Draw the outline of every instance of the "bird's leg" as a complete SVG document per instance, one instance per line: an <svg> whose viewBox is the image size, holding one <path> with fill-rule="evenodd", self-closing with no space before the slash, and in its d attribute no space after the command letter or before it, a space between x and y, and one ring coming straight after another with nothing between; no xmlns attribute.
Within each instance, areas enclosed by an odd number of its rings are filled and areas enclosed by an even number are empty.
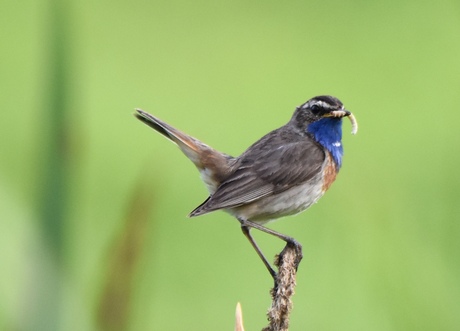
<svg viewBox="0 0 460 331"><path fill-rule="evenodd" d="M259 256L271 275L274 279L276 277L276 273L273 269L270 264L267 260L257 244L250 233L250 227L246 226L241 223L241 228L243 233L256 251Z"/></svg>
<svg viewBox="0 0 460 331"><path fill-rule="evenodd" d="M245 235L251 243L269 271L272 276L275 277L276 273L270 265L259 248L250 234L249 231L250 228L254 228L266 233L274 236L286 242L286 247L293 247L296 252L296 260L295 262L296 270L303 256L302 253L302 248L301 244L297 242L294 238L285 235L251 221L246 220L238 219L241 224L242 230ZM280 253L280 258L282 259L285 249Z"/></svg>

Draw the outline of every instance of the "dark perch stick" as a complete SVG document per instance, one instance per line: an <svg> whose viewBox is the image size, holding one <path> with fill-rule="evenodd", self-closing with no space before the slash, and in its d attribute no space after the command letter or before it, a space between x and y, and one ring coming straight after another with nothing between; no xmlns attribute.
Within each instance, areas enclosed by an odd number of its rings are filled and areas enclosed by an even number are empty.
<svg viewBox="0 0 460 331"><path fill-rule="evenodd" d="M302 253L302 246L299 244L296 245L288 243L280 254L276 256L274 264L278 267L278 272L275 278L275 287L271 290L272 300L272 305L267 314L269 322L269 325L261 331L287 331L289 326L289 316L293 306L291 298L293 296L296 283L296 275L298 266L303 256Z"/></svg>

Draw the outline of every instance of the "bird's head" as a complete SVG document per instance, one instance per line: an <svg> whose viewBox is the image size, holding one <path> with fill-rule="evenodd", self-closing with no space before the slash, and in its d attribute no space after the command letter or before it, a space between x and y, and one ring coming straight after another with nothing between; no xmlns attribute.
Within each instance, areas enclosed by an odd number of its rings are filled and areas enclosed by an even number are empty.
<svg viewBox="0 0 460 331"><path fill-rule="evenodd" d="M341 141L342 135L342 118L347 116L350 120L352 125L352 133L356 134L358 126L355 118L351 112L345 109L341 101L334 97L325 95L315 97L309 100L297 108L290 122L297 128L313 137L319 143L330 151L339 168L341 164L341 158L343 154L343 149Z"/></svg>
<svg viewBox="0 0 460 331"><path fill-rule="evenodd" d="M338 99L332 96L323 95L312 98L303 104L297 107L292 120L296 126L303 129L307 128L308 132L308 126L316 122L336 122L336 124L341 124L341 119L348 116L352 124L352 134L356 134L357 130L357 124L356 120L351 112L345 109L341 101ZM324 119L330 119L325 121Z"/></svg>

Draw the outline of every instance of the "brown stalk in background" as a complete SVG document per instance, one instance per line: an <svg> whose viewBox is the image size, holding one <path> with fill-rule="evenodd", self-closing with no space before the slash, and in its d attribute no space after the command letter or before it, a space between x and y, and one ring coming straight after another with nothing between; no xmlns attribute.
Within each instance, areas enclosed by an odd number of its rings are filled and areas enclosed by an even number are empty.
<svg viewBox="0 0 460 331"><path fill-rule="evenodd" d="M152 193L146 188L152 186L144 177L137 186L130 202L124 224L118 237L114 239L113 243L109 250L111 258L106 273L106 277L103 291L101 296L97 314L97 322L100 330L107 331L122 331L127 329L130 309L130 301L132 293L133 279L136 269L136 264L143 250L146 231L149 224L149 216L152 210Z"/></svg>

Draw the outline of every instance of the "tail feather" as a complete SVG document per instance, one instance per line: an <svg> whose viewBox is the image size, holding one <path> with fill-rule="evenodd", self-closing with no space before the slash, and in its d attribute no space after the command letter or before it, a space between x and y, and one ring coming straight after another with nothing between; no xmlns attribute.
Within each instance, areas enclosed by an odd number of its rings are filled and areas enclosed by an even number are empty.
<svg viewBox="0 0 460 331"><path fill-rule="evenodd" d="M175 143L185 152L184 147L196 153L198 150L197 143L203 144L196 139L185 134L150 114L140 109L136 109L135 117L161 134Z"/></svg>
<svg viewBox="0 0 460 331"><path fill-rule="evenodd" d="M220 183L228 174L231 170L235 159L232 157L216 150L196 139L178 130L150 114L140 109L136 109L135 117L161 134L178 145L182 151L195 165L201 173L202 177L210 192L214 191Z"/></svg>

